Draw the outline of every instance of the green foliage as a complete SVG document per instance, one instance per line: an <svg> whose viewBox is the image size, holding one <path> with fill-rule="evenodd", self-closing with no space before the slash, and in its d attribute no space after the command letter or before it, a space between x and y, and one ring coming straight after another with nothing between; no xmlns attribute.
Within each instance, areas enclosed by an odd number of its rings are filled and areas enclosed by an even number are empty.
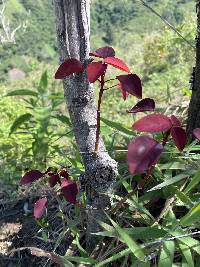
<svg viewBox="0 0 200 267"><path fill-rule="evenodd" d="M108 209L107 212L112 219L105 224L99 222L101 229L96 235L101 238L93 256L87 253L84 242L85 220L85 212L77 207L72 211L66 214L66 202L59 201L59 210L52 214L56 220L62 218L62 225L55 246L55 250L63 240L72 240L72 246L76 256L67 254L63 257L67 266L74 266L78 263L87 264L93 266L150 266L157 262L159 266L199 266L200 248L200 243L194 232L199 230L199 156L194 154L200 149L199 145L195 143L191 144L180 154L169 143L169 147L165 151L153 174L142 190L137 190L136 194L126 200L124 207L113 214ZM1 179L18 179L21 175L22 170L33 167L42 168L53 165L70 164L73 177L77 177L83 170L83 165L75 144L70 121L64 110L60 83L57 88L47 75L52 76L50 71L44 72L39 82L38 76L48 66L37 63L41 61L48 62L57 58L56 54L53 10L50 1L9 0L8 14L16 26L22 19L27 21L28 28L25 32L21 31L17 37L17 45L8 44L0 48L0 54L2 61L0 68L0 79L5 79L5 73L11 68L16 67L30 73L26 79L12 83L1 84L0 117L0 161ZM178 104L183 100L183 94L190 96L188 82L193 64L194 52L187 44L137 1L94 1L92 3L92 47L94 48L107 42L117 47L117 52L131 67L134 73L136 68L142 77L145 96L157 98L163 110L171 102ZM106 147L114 159L118 161L120 174L115 185L115 194L110 194L113 205L117 203L128 193L132 190L141 179L139 175L133 177L127 173L126 158L127 145L135 134L130 128L136 116L128 115L125 111L135 104L130 97L126 103L118 100L121 91L117 89L109 90L103 101L108 103L102 111L102 125L101 132L105 141ZM190 42L194 43L195 29L195 21L187 14L193 6L193 1L166 1L146 1L167 19L176 25L178 29ZM37 236L45 242L48 242L49 230L48 225L45 221L41 226L45 226ZM80 198L85 203L85 194L81 191ZM67 133L68 139L62 140ZM110 70L111 79L113 74Z"/></svg>
<svg viewBox="0 0 200 267"><path fill-rule="evenodd" d="M23 135L27 135L31 141L27 150L23 153L23 157L30 158L30 156L33 157L33 161L31 165L43 168L46 168L47 161L50 155L55 155L59 149L59 146L55 145L56 140L60 138L63 134L58 131L55 131L56 124L52 120L57 117L56 112L59 112L59 107L63 101L63 95L59 93L54 92L50 92L48 86L48 81L47 72L45 71L42 75L38 86L36 91L24 89L15 90L8 93L7 96L26 96L30 97L23 100L24 101L29 112L19 116L13 123L10 129L10 134L17 133L22 130ZM64 122L68 119L65 116L66 120Z"/></svg>
<svg viewBox="0 0 200 267"><path fill-rule="evenodd" d="M19 24L21 26L20 30L16 32L16 44L6 43L0 47L0 52L1 62L3 62L0 67L0 80L5 80L5 72L12 68L17 68L21 69L26 72L30 72L29 57L35 58L40 61L54 61L56 57L56 38L54 22L54 18L53 7L52 2L47 0L43 1L38 0L34 1L28 0L7 0L6 3L6 10L5 14L6 18L10 20L10 25L12 29L16 28Z"/></svg>
<svg viewBox="0 0 200 267"><path fill-rule="evenodd" d="M45 71L41 79L39 78L41 70L37 72L32 72L30 76L25 79L9 83L5 86L1 85L0 90L1 94L0 109L2 115L0 119L0 145L1 149L0 156L0 177L5 181L15 183L16 180L20 178L25 169L30 168L37 165L37 167L46 165L46 163L52 166L57 166L57 162L61 162L65 165L69 164L67 159L60 159L61 153L62 155L67 148L62 146L63 142L68 143L67 141L63 139L67 134L71 132L69 119L66 116L62 115L63 104L63 94L57 90L61 87L57 82L57 85L49 79L47 84L47 74ZM39 69L43 69L45 67L40 65ZM65 119L61 122L60 117ZM35 163L39 161L39 165ZM28 88L35 88L33 89L26 89ZM48 69L49 74L51 73Z"/></svg>

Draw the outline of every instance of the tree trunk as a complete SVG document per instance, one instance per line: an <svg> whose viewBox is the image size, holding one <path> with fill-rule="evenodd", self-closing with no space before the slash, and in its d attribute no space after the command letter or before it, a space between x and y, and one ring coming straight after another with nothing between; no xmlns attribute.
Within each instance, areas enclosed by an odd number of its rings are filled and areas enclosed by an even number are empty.
<svg viewBox="0 0 200 267"><path fill-rule="evenodd" d="M192 132L195 128L200 128L200 0L197 0L196 6L197 8L197 27L196 46L196 66L194 70L194 72L192 84L192 96L189 107L188 115L187 130L188 134L191 134Z"/></svg>
<svg viewBox="0 0 200 267"><path fill-rule="evenodd" d="M100 140L99 151L97 155L94 154L96 131L96 106L94 100L94 95L93 90L88 81L86 72L73 75L64 79L64 92L70 117L72 123L77 145L80 151L85 168L85 180L87 185L88 213L88 246L91 250L95 245L96 237L92 238L89 233L98 231L97 222L94 220L101 220L104 216L103 210L109 205L109 200L108 193L112 190L117 174L117 164L108 154L102 140ZM55 12L56 17L57 35L61 63L68 58L75 58L86 64L89 60L89 35L90 21L89 10L90 12L89 0L54 0Z"/></svg>

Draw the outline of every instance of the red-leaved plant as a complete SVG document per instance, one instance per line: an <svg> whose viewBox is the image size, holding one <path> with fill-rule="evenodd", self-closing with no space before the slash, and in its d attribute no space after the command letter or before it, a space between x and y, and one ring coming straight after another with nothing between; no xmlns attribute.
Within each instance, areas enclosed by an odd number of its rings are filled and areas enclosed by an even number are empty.
<svg viewBox="0 0 200 267"><path fill-rule="evenodd" d="M20 182L20 186L29 185L38 180L42 178L48 177L48 181L51 188L57 185L59 185L61 192L61 193L65 199L69 202L73 204L77 204L78 206L78 202L76 201L76 197L79 191L79 185L75 182L71 180L68 172L66 169L62 169L59 171L53 171L51 167L45 172L43 173L38 170L33 170L26 172L24 176L21 178ZM46 197L38 199L34 205L34 216L36 219L40 219L44 214L48 203L48 199Z"/></svg>
<svg viewBox="0 0 200 267"><path fill-rule="evenodd" d="M102 59L99 61L93 61L86 66L85 64L74 58L67 59L64 63L61 64L55 74L55 79L63 79L71 75L86 72L90 83L99 82L100 86L98 103L97 108L97 121L96 140L94 149L94 153L98 153L99 146L100 124L100 116L103 92L116 86L120 88L124 101L129 94L141 99L136 105L126 112L131 113L145 112L149 111L154 112L155 108L155 103L153 99L148 98L142 99L142 84L140 79L137 75L132 73L128 66L120 59L115 56L114 48L107 46L95 50L95 52L91 52L89 56ZM183 151L187 142L187 137L186 132L182 127L180 120L175 116L173 115L169 117L161 113L154 113L145 116L137 121L132 125L133 129L139 132L144 132L149 134L158 133L162 133L163 137L162 143L156 140L148 135L135 137L128 145L127 161L130 173L134 175L146 173L144 179L140 182L139 187L143 187L145 183L150 176L155 166L160 158L165 146L170 138L171 137L179 151ZM47 175L49 176L49 184L51 188L58 184L65 199L73 204L77 204L76 197L79 190L78 184L70 180L68 172L64 171L56 172L46 171L44 174L37 170L33 170L26 173L22 178L20 182L21 185L29 184ZM41 218L45 211L48 202L46 197L38 200L35 204L34 211L34 215L36 219ZM106 73L108 66L111 66L127 73L108 80L105 79ZM128 196L136 192L133 190L115 206L114 211L124 203ZM200 128L198 128L193 131L193 135L200 141ZM112 80L117 80L117 85L106 87L104 86Z"/></svg>
<svg viewBox="0 0 200 267"><path fill-rule="evenodd" d="M90 56L97 58L101 58L101 61L93 61L86 66L78 60L72 58L67 60L60 65L55 75L55 79L62 79L70 75L77 73L83 72L87 72L89 83L99 82L100 86L98 102L97 109L97 122L96 139L94 151L97 154L99 147L100 123L100 115L103 92L116 86L118 86L122 93L123 99L126 100L127 96L130 94L138 98L142 99L142 87L140 78L135 74L131 73L129 67L120 59L115 56L115 52L113 48L108 46L106 46L96 50L95 52L91 52ZM117 76L113 79L106 80L105 77L109 65L120 70L129 74L126 74ZM133 111L131 110L128 112L133 112L137 109L143 110L150 110L154 109L154 101L151 99L144 99ZM117 80L117 85L111 86L106 87L107 84L113 80Z"/></svg>

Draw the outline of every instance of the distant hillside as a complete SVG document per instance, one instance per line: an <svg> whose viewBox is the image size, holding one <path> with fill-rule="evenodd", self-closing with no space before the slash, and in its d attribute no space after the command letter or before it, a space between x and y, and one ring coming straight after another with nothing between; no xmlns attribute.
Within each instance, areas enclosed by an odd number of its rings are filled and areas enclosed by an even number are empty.
<svg viewBox="0 0 200 267"><path fill-rule="evenodd" d="M6 14L11 19L11 25L16 26L24 23L24 27L19 30L16 35L16 44L6 44L0 47L0 56L1 60L0 71L0 79L4 78L6 72L11 68L16 67L28 71L34 63L30 60L34 58L40 61L47 61L57 60L56 45L55 22L52 1L48 0L7 0ZM91 0L91 18L92 46L96 47L105 43L115 44L117 34L122 31L131 30L133 34L137 33L142 34L150 32L153 30L158 30L163 23L153 14L141 4L139 0ZM160 12L160 14L174 24L181 22L188 12L194 12L195 1L191 0L146 0L146 2Z"/></svg>
<svg viewBox="0 0 200 267"><path fill-rule="evenodd" d="M97 0L93 0L92 3L91 15L92 21L91 30L92 28L92 40L97 43L101 43L103 42L112 44L118 39L114 37L123 31L126 33L131 31L132 34L138 33L142 35L146 33L151 33L158 30L163 28L164 24L161 19L154 14L146 7L142 4L140 0L105 0L101 1ZM175 25L182 22L184 18L188 16L188 14L194 15L195 9L195 0L144 0L148 5L156 10L163 18L167 20L171 23Z"/></svg>
<svg viewBox="0 0 200 267"><path fill-rule="evenodd" d="M40 61L46 61L51 60L55 57L56 45L56 39L54 21L54 17L53 10L52 1L46 0L8 0L6 8L6 15L10 18L11 22L11 27L15 27L19 25L19 24L23 25L20 29L16 34L16 44L6 44L0 47L0 55L1 61L0 72L0 76L2 76L2 70L6 71L10 68L14 67L18 67L28 71L30 67L29 64L29 57L33 57L38 59Z"/></svg>

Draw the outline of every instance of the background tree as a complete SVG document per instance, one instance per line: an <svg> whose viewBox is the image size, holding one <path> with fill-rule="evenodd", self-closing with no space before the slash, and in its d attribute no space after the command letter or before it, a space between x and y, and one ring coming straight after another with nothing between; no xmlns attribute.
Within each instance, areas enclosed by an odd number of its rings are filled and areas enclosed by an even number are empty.
<svg viewBox="0 0 200 267"><path fill-rule="evenodd" d="M72 75L64 80L64 92L77 144L82 157L85 168L85 172L84 176L87 186L87 201L89 206L88 219L88 233L93 232L97 230L97 223L95 220L102 218L103 213L99 211L109 204L109 198L107 194L111 189L117 175L117 164L108 154L102 140L100 140L99 151L97 155L94 154L96 131L96 107L94 103L94 94L91 85L89 84L86 71L84 73ZM90 23L90 11L89 0L54 0L56 20L58 44L61 62L69 58L75 58L86 64L88 63L90 47L89 43ZM93 247L92 240L88 237L88 246Z"/></svg>
<svg viewBox="0 0 200 267"><path fill-rule="evenodd" d="M189 107L188 118L188 122L187 129L188 133L192 133L193 130L200 127L200 1L198 0L197 1L196 5L197 15L197 26L196 45L196 66L194 70L193 76L192 87L192 96Z"/></svg>

